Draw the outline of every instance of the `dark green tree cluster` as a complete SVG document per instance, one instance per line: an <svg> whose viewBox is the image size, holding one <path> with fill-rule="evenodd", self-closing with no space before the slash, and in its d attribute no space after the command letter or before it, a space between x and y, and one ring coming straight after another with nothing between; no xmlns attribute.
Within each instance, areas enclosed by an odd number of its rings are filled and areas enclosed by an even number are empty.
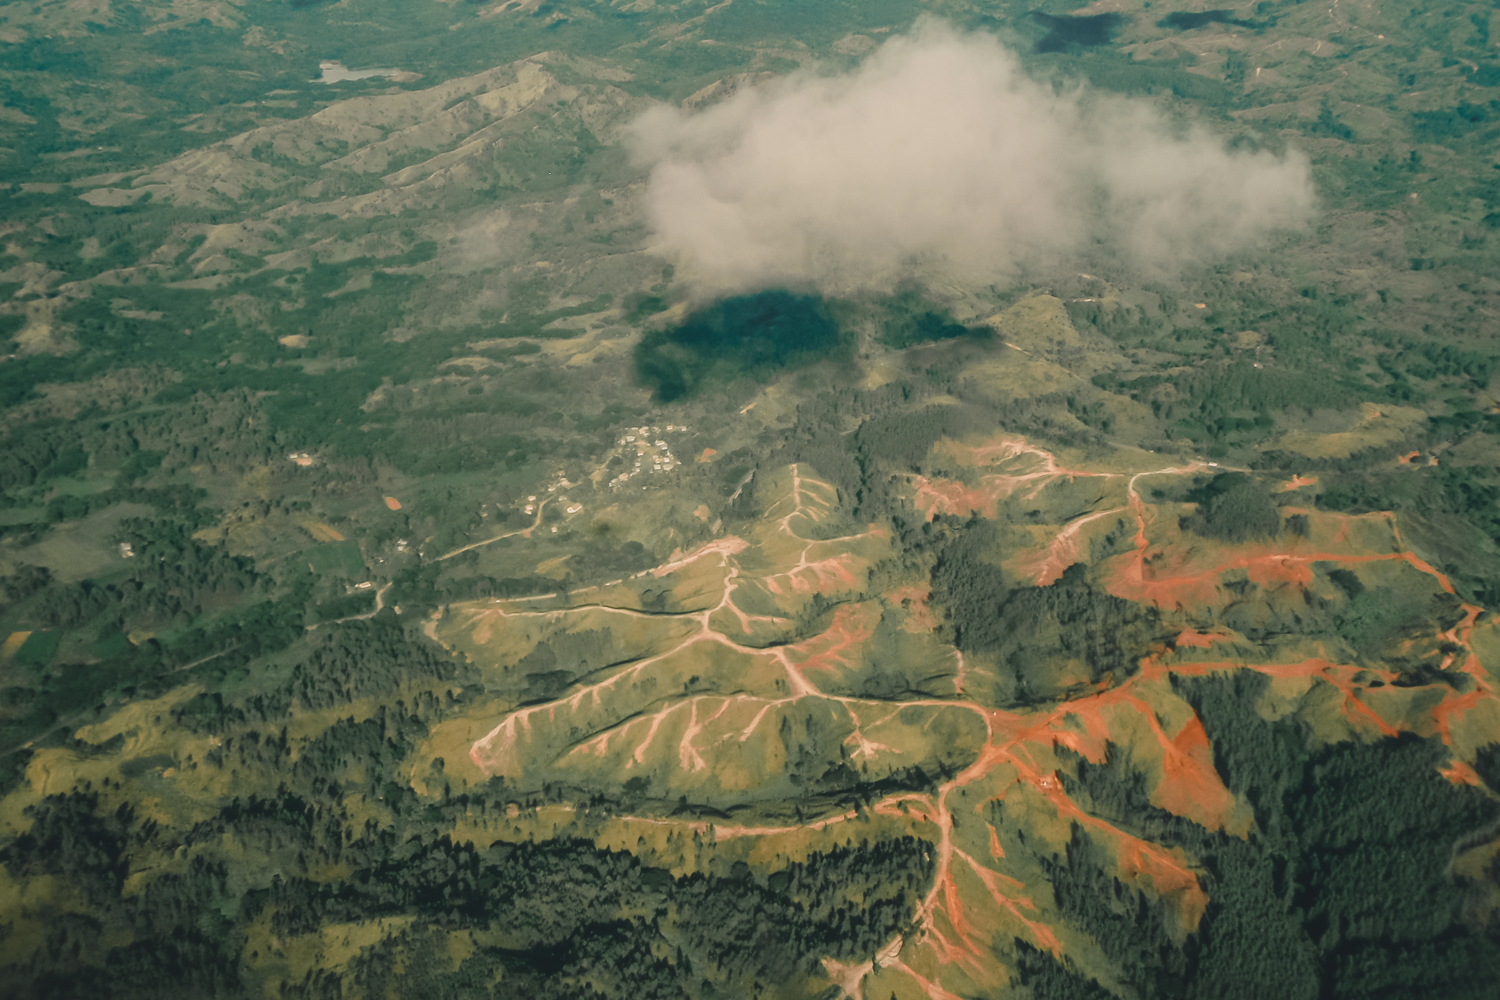
<svg viewBox="0 0 1500 1000"><path fill-rule="evenodd" d="M931 447L944 437L961 438L995 428L994 416L978 406L930 406L915 412L873 416L863 422L853 436L853 444L861 467L869 471L878 462L903 471L919 469L924 462Z"/></svg>
<svg viewBox="0 0 1500 1000"><path fill-rule="evenodd" d="M372 717L356 723L352 716L337 722L322 733L300 751L294 770L310 780L344 772L351 767L366 770L369 774L384 775L394 773L395 766L413 751L428 731L420 715L410 712L403 703L392 706L381 705Z"/></svg>
<svg viewBox="0 0 1500 1000"><path fill-rule="evenodd" d="M1185 499L1198 505L1196 513L1181 519L1181 527L1207 538L1236 543L1273 537L1281 531L1281 516L1265 486L1257 480L1243 473L1219 473L1206 483L1190 492Z"/></svg>
<svg viewBox="0 0 1500 1000"><path fill-rule="evenodd" d="M848 959L870 953L907 927L933 864L932 844L911 838L834 849L757 877L741 863L729 875L698 874L682 878L582 840L476 846L454 843L419 811L408 834L368 825L360 836L345 838L339 788L331 785L310 800L285 791L271 797L238 798L184 835L187 849L232 835L259 849L309 861L343 862L353 874L335 882L316 882L295 874L274 876L267 887L236 892L224 864L197 853L184 873L158 876L139 894L121 897L132 846L171 835L125 809L100 815L97 794L54 795L35 808L32 829L0 853L12 877L56 874L79 886L95 911L90 922L57 923L52 938L25 969L8 969L8 986L17 997L72 997L103 989L109 996L249 996L257 979L243 956L247 926L268 916L275 935L292 939L330 924L393 916L416 917L413 930L361 953L346 974L355 982L397 982L396 957L418 968L402 985L424 982L441 996L485 996L497 973L529 996L690 997L709 981L737 993L810 972L824 954ZM421 936L467 928L500 932L508 947L482 948L459 964L426 961ZM340 996L345 983L324 971L317 980L285 985L292 995ZM104 927L123 923L132 929L131 943L110 947L99 938ZM485 811L490 804L464 799L456 808ZM78 962L80 948L103 957L101 962ZM595 992L569 992L586 980Z"/></svg>
<svg viewBox="0 0 1500 1000"><path fill-rule="evenodd" d="M1072 663L1080 660L1086 667L1090 684L1109 678L1118 683L1135 671L1140 652L1158 638L1161 627L1156 610L1102 592L1090 584L1084 564L1073 564L1050 586L1009 585L999 567L985 555L997 550L995 523L974 517L940 546L931 575L934 606L942 610L944 633L960 650L990 654L1013 683L1014 698L1023 703L1062 696L1054 679Z"/></svg>
<svg viewBox="0 0 1500 1000"><path fill-rule="evenodd" d="M124 503L144 504L155 508L159 515L183 517L194 529L214 524L219 518L218 512L198 505L198 501L206 498L207 492L201 489L180 484L161 488L117 487L84 496L62 494L51 499L46 506L46 520L52 523L80 520L96 512Z"/></svg>
<svg viewBox="0 0 1500 1000"><path fill-rule="evenodd" d="M914 902L932 880L935 864L931 843L910 836L819 853L759 879L741 862L727 879L697 873L675 883L671 901L679 908L685 950L704 957L718 972L738 981L786 982L810 972L824 955L845 960L874 953L911 922Z"/></svg>
<svg viewBox="0 0 1500 1000"><path fill-rule="evenodd" d="M1362 460L1321 472L1317 506L1325 510L1354 513L1387 510L1401 515L1403 535L1421 539L1423 555L1449 576L1466 598L1490 606L1500 601L1500 570L1491 554L1500 543L1500 478L1494 469L1482 464L1460 466L1451 464L1397 466L1388 460L1380 462Z"/></svg>
<svg viewBox="0 0 1500 1000"><path fill-rule="evenodd" d="M1170 997L1182 995L1187 971L1187 954L1175 943L1160 902L1114 877L1112 860L1082 828L1075 824L1062 860L1042 859L1057 907L1094 940L1143 997ZM1085 985L1081 994L1088 995L1089 987Z"/></svg>
<svg viewBox="0 0 1500 1000"><path fill-rule="evenodd" d="M66 733L68 724L78 725L84 712L104 708L104 702L156 695L179 683L218 678L242 669L256 658L285 648L305 635L302 605L295 592L291 599L277 602L261 601L239 613L226 616L207 628L196 626L170 642L150 638L134 645L117 631L91 649L94 655L87 662L69 663L63 671L42 670L47 664L38 662L27 685L6 688L0 696L25 711L8 715L0 725L0 747L24 759L32 752L18 747L64 725L54 733Z"/></svg>
<svg viewBox="0 0 1500 1000"><path fill-rule="evenodd" d="M361 698L393 690L405 681L437 680L456 681L470 668L453 654L443 655L428 645L411 642L394 612L380 614L371 619L351 621L316 633L307 655L299 659L277 696L308 709L324 709L344 705Z"/></svg>
<svg viewBox="0 0 1500 1000"><path fill-rule="evenodd" d="M21 426L7 436L4 449L0 449L0 491L8 493L18 487L30 487L37 482L72 475L87 466L88 455L78 444L77 434L62 421L38 421Z"/></svg>
<svg viewBox="0 0 1500 1000"><path fill-rule="evenodd" d="M864 414L867 403L863 398L830 392L798 405L795 420L780 448L757 464L769 471L780 464L807 463L836 487L842 502L857 506L864 492L865 472L851 448L845 423ZM749 484L752 498L757 481Z"/></svg>
<svg viewBox="0 0 1500 1000"><path fill-rule="evenodd" d="M0 596L7 605L14 607L23 603L35 595L42 592L52 585L54 579L50 570L45 567L21 563L12 573L0 578Z"/></svg>
<svg viewBox="0 0 1500 1000"><path fill-rule="evenodd" d="M123 628L127 621L145 624L184 622L201 615L210 602L220 605L231 603L254 588L259 579L249 558L230 555L224 548L205 545L189 535L190 527L175 521L128 519L121 523L119 537L132 543L137 561L129 578L119 583L100 585L88 580L34 592L25 614L52 627L74 628L107 614L116 629Z"/></svg>

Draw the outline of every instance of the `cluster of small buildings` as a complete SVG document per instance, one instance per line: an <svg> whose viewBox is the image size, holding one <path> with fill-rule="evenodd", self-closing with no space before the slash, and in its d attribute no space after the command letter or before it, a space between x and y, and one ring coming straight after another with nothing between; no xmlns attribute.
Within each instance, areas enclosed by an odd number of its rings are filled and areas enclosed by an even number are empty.
<svg viewBox="0 0 1500 1000"><path fill-rule="evenodd" d="M613 478L610 482L611 487L617 488L635 476L648 472L654 474L668 472L683 464L673 454L667 441L656 436L662 433L685 433L689 430L686 426L666 425L665 427L647 426L627 429L627 433L617 440L617 445L625 452L634 451L634 460L631 468Z"/></svg>
<svg viewBox="0 0 1500 1000"><path fill-rule="evenodd" d="M559 502L564 505L565 513L570 516L582 511L583 507L582 503L572 503L566 496L558 497ZM538 513L537 495L528 495L522 511L528 515L533 515ZM559 483L548 486L548 492L556 492L560 486L575 485L564 479ZM557 533L559 529L555 525L550 528L552 533Z"/></svg>

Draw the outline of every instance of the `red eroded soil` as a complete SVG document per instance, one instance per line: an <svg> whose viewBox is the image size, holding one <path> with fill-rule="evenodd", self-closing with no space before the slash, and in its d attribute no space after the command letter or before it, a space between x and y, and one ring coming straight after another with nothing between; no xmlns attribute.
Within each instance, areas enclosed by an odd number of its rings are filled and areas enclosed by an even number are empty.
<svg viewBox="0 0 1500 1000"><path fill-rule="evenodd" d="M1065 793L1059 785L1036 783L1061 815L1102 834L1115 844L1121 867L1121 874L1130 881L1140 876L1149 876L1153 889L1165 899L1175 903L1184 926L1190 930L1195 930L1209 901L1195 874L1188 866L1185 858L1179 858L1177 849L1169 850L1128 834L1105 821L1082 811Z"/></svg>
<svg viewBox="0 0 1500 1000"><path fill-rule="evenodd" d="M983 707L962 697L964 661L958 652L957 697L908 700L897 707L820 688L832 672L859 665L882 615L880 600L840 604L823 634L772 651L743 649L747 655L771 655L787 669L787 696L769 700L737 693L736 702L764 702L748 733L777 705L803 698L823 699L846 710L855 730L845 742L855 759L893 750L872 741L860 727L875 731L892 713L924 708L973 712L984 722L986 741L972 763L930 792L899 792L869 805L871 814L934 826L936 870L931 890L917 910L916 929L887 943L875 965L905 974L929 997L957 1000L942 966L958 968L987 996L1004 986L1006 970L996 964L992 938L996 920L1057 956L1062 946L1026 885L1003 871L1005 855L997 828L987 823L989 858L983 858L983 840L958 842L957 788L996 802L1021 789L1025 812L1049 811L1086 829L1117 858L1120 877L1164 898L1187 929L1196 929L1210 899L1186 855L1130 834L1084 809L1070 797L1054 751L1064 746L1097 765L1106 761L1110 743L1138 746L1148 728L1161 750L1160 772L1152 767L1151 803L1211 828L1228 829L1238 805L1213 766L1212 747L1200 718L1194 715L1169 735L1155 709L1171 676L1247 670L1332 686L1349 725L1364 736L1391 736L1408 727L1438 733L1452 746L1451 725L1496 692L1470 641L1482 609L1466 604L1464 618L1440 637L1453 646L1442 667L1466 674L1470 689L1461 693L1446 685L1429 718L1411 721L1409 701L1391 697L1396 674L1315 657L1291 663L1253 664L1227 659L1177 662L1187 649L1208 650L1231 635L1188 627L1141 659L1139 671L1114 687L1111 678L1067 701L1041 710L1010 712ZM1211 608L1225 604L1224 574L1236 571L1264 588L1306 588L1314 579L1314 564L1402 560L1453 594L1452 582L1405 547L1390 514L1363 515L1389 522L1394 550L1364 554L1301 550L1297 540L1239 546L1179 545L1171 525L1155 548L1149 538L1153 514L1134 488L1140 476L1195 471L1191 466L1135 475L1126 487L1130 510L1137 523L1134 550L1106 564L1105 589L1123 598L1179 608ZM994 512L997 500L1027 482L1039 490L1057 477L1075 475L1018 438L967 451L971 461L1023 459L1033 473L986 476L980 487L916 477L918 508L934 513ZM663 719L676 710L688 718L678 757L684 770L701 770L709 743L692 739L728 711L728 696L701 696L623 724L653 727L636 750L638 760ZM774 592L860 587L849 556L809 561L810 540L795 564L763 581ZM1061 531L1034 567L1039 584L1051 583L1076 559L1082 526L1126 507L1077 518ZM731 560L747 543L728 538L686 554L677 551L657 576L712 554L726 567L724 607L734 608ZM906 625L923 631L936 627L927 586L907 584L882 596L907 610ZM1340 535L1319 549L1339 549L1353 517L1307 511L1322 522L1312 537L1325 540L1336 517ZM736 837L815 829L856 818L847 814L794 827L732 828ZM1441 772L1449 782L1479 784L1472 765L1455 760ZM710 630L706 613L702 632L689 639L740 647ZM863 978L857 967L835 965L856 987ZM1367 704L1366 687L1380 681L1386 687ZM794 479L798 510L802 513L802 479ZM911 949L931 949L911 966ZM523 725L538 708L527 708L518 715ZM1314 480L1298 476L1288 486L1293 489ZM781 530L794 535L789 514Z"/></svg>
<svg viewBox="0 0 1500 1000"><path fill-rule="evenodd" d="M1456 785L1468 785L1478 787L1484 787L1484 781L1471 766L1461 761L1454 761L1439 772L1444 778Z"/></svg>
<svg viewBox="0 0 1500 1000"><path fill-rule="evenodd" d="M1408 550L1374 554L1355 554L1323 551L1307 552L1277 543L1246 545L1215 564L1203 566L1192 561L1191 553L1170 547L1153 548L1147 534L1148 510L1136 495L1131 497L1138 525L1134 551L1112 559L1106 587L1115 596L1156 605L1161 608L1183 610L1213 604L1221 600L1220 583L1226 572L1243 570L1251 582L1263 587L1285 584L1305 587L1313 581L1313 563L1324 562L1351 564L1385 561L1403 561L1435 579L1447 593L1455 593L1451 582L1427 562ZM1333 517L1340 519L1341 528L1333 540L1334 545L1346 540L1348 515L1312 514L1320 518ZM1392 515L1383 511L1378 515L1389 520L1398 546L1401 540Z"/></svg>
<svg viewBox="0 0 1500 1000"><path fill-rule="evenodd" d="M1159 807L1214 829L1226 828L1236 800L1223 783L1213 765L1212 749L1200 720L1195 715L1174 738L1166 736L1153 709L1132 692L1133 683L1128 684L1069 702L1013 734L1011 747L1027 761L1029 772L1036 767L1024 744L1049 747L1062 745L1095 764L1106 761L1108 742L1126 743L1112 732L1103 710L1122 704L1144 717L1163 751L1163 770L1150 799ZM1036 785L1050 792L1055 778L1037 777ZM1082 723L1082 733L1070 722L1070 717Z"/></svg>
<svg viewBox="0 0 1500 1000"><path fill-rule="evenodd" d="M896 588L884 595L890 603L901 607L906 611L907 617L902 627L907 631L916 632L929 632L937 628L939 624L927 602L932 594L927 585L909 585Z"/></svg>
<svg viewBox="0 0 1500 1000"><path fill-rule="evenodd" d="M970 966L976 957L953 870L968 867L982 880L993 902L1022 920L1041 948L1057 939L1025 915L1030 900L1016 893L1024 887L954 847L946 798L953 788L973 783L1003 763L1015 768L1016 782L1038 791L1062 817L1079 823L1115 846L1122 878L1141 881L1175 906L1186 928L1197 928L1209 898L1185 855L1137 838L1082 810L1067 794L1062 779L1038 765L1044 748L1065 746L1091 761L1102 762L1123 709L1142 715L1162 749L1162 769L1150 799L1158 806L1211 827L1226 828L1237 803L1214 769L1212 748L1201 720L1195 715L1170 737L1151 707L1134 692L1140 684L1170 675L1253 669L1277 678L1299 677L1329 685L1339 692L1341 709L1350 725L1371 735L1393 736L1411 722L1387 719L1365 702L1365 684L1392 683L1396 674L1317 658L1278 664L1231 662L1163 663L1164 649L1143 659L1139 673L1114 689L1102 687L1047 712L1018 714L980 708L991 734L977 760L930 798L921 795L922 809L906 813L937 825L941 834L938 877L920 920L940 961ZM1313 563L1405 562L1453 594L1452 582L1403 545L1395 519L1385 512L1369 515L1389 522L1396 551L1361 553L1298 550L1296 543L1224 547L1207 560L1167 545L1153 550L1148 534L1151 515L1130 482L1129 501L1138 522L1134 551L1113 561L1105 586L1119 597L1180 609L1225 604L1224 575L1237 570L1259 586L1306 588L1314 579ZM1431 714L1431 725L1451 744L1450 723L1496 693L1469 643L1480 609L1466 605L1464 620L1442 637L1460 649L1444 658L1443 669L1458 669L1474 678L1474 689L1462 694L1448 689ZM1004 477L1004 490L971 488L957 483L920 483L918 506L933 512L987 512L996 497L1015 487L1017 477ZM1078 556L1077 541L1082 518L1063 530L1033 567L1041 586L1054 581ZM1189 628L1180 632L1171 649L1208 649L1228 635ZM1471 765L1455 760L1441 772L1450 782L1480 783ZM1339 517L1335 546L1348 542L1351 516L1308 512L1309 517ZM995 827L988 825L990 856L998 862L1005 856ZM1314 484L1315 477L1298 476L1285 485L1288 490ZM1002 459L1021 450L1012 442L995 448ZM940 985L918 978L934 997L946 994ZM876 813L886 813L892 803L875 806ZM1118 731L1114 742L1128 742Z"/></svg>
<svg viewBox="0 0 1500 1000"><path fill-rule="evenodd" d="M1048 586L1060 579L1067 569L1080 559L1080 533L1082 528L1089 523L1120 512L1126 508L1114 508L1085 516L1073 521L1059 532L1041 558L1032 568L1037 586Z"/></svg>
<svg viewBox="0 0 1500 1000"><path fill-rule="evenodd" d="M1451 724L1454 717L1463 715L1474 708L1483 700L1495 697L1493 693L1481 687L1461 695L1451 694L1431 710L1438 734L1442 737L1445 744L1452 745Z"/></svg>
<svg viewBox="0 0 1500 1000"><path fill-rule="evenodd" d="M1164 898L1176 902L1185 928L1196 930L1210 899L1202 889L1195 874L1180 861L1165 850L1140 840L1132 844L1127 844L1121 852L1121 869L1127 879L1149 878L1153 889Z"/></svg>
<svg viewBox="0 0 1500 1000"><path fill-rule="evenodd" d="M763 582L770 592L781 596L785 592L780 581L786 581L793 593L806 594L829 591L836 585L853 588L858 583L848 565L854 558L847 553L826 559L801 564L786 572L766 577Z"/></svg>
<svg viewBox="0 0 1500 1000"><path fill-rule="evenodd" d="M1053 453L1033 446L1022 437L1006 437L986 445L973 447L946 440L939 446L962 464L970 466L994 465L1024 458L1023 467L1030 466L1031 470L986 474L981 478L979 486L971 487L961 482L945 479L930 479L919 475L911 478L918 488L913 503L915 507L926 512L929 522L939 513L960 516L975 513L988 517L996 517L998 500L1009 496L1024 484L1033 487L1030 496L1057 479L1094 478L1115 478L1116 474L1066 468L1059 465Z"/></svg>
<svg viewBox="0 0 1500 1000"><path fill-rule="evenodd" d="M1233 556L1213 566L1199 569L1182 552L1158 551L1152 557L1143 549L1114 558L1106 587L1113 595L1167 609L1185 610L1222 602L1220 587L1223 576L1233 570L1243 570L1252 582L1263 588L1285 583L1305 588L1313 579L1312 563L1320 561L1366 561L1402 558L1397 555L1350 557L1327 553L1295 554L1263 549Z"/></svg>
<svg viewBox="0 0 1500 1000"><path fill-rule="evenodd" d="M931 521L940 514L961 516L976 513L991 518L996 517L999 494L983 487L970 487L961 482L941 479L930 480L922 476L916 476L917 492L913 500L915 508L926 511L926 520Z"/></svg>
<svg viewBox="0 0 1500 1000"><path fill-rule="evenodd" d="M1176 736L1167 742L1150 709L1142 703L1141 708L1152 722L1153 731L1163 743L1164 757L1164 774L1151 796L1152 803L1177 815L1190 818L1210 829L1225 829L1236 801L1223 783L1213 765L1211 745L1200 720L1195 714Z"/></svg>
<svg viewBox="0 0 1500 1000"><path fill-rule="evenodd" d="M998 839L998 833L995 827L991 824L986 823L990 838L990 850L992 858L997 860L1005 858L1004 850Z"/></svg>
<svg viewBox="0 0 1500 1000"><path fill-rule="evenodd" d="M1174 645L1178 648L1192 647L1197 648L1210 648L1215 642L1227 640L1230 636L1220 633L1203 633L1191 628L1180 633L1174 641Z"/></svg>
<svg viewBox="0 0 1500 1000"><path fill-rule="evenodd" d="M801 671L813 669L832 670L855 665L859 659L859 647L872 636L880 618L879 608L873 604L839 605L828 629L817 636L787 647L787 654Z"/></svg>
<svg viewBox="0 0 1500 1000"><path fill-rule="evenodd" d="M1433 579L1445 593L1456 593L1452 583L1443 573L1404 547L1396 520L1386 511L1374 515L1388 520L1398 551L1372 554L1329 552L1277 551L1274 546L1261 546L1230 556L1216 565L1201 569L1172 563L1170 558L1149 559L1145 505L1132 497L1138 520L1136 551L1116 559L1108 585L1111 592L1130 599L1151 601L1161 607L1183 608L1222 600L1218 585L1224 573L1234 569L1243 570L1252 582L1262 586L1285 584L1304 587L1311 582L1314 563L1327 561L1347 565L1383 561L1401 561ZM1468 642L1481 608L1464 604L1465 618L1441 637L1461 649L1443 660L1443 669L1449 669L1462 657L1457 669L1475 678L1475 689L1462 694L1449 690L1430 714L1437 732L1451 745L1450 722L1482 701L1496 696L1493 687ZM1343 696L1343 712L1353 725L1374 727L1383 736L1394 736L1401 730L1378 714L1361 698L1353 677L1362 672L1356 667L1315 659L1295 664L1250 667L1275 676L1313 676L1339 689ZM1337 517L1340 527L1333 543L1345 541L1351 515L1310 514L1319 518ZM1196 636L1185 636L1189 641L1178 645L1197 645ZM1380 677L1388 684L1395 675Z"/></svg>

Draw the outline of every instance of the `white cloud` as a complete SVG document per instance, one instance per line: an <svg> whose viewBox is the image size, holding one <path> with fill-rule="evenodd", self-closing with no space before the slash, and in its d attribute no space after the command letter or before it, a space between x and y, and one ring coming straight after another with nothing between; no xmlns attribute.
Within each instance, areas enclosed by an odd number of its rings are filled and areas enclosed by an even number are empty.
<svg viewBox="0 0 1500 1000"><path fill-rule="evenodd" d="M961 36L939 21L926 20L910 36L891 39L848 75L826 78L803 72L744 91L697 115L658 105L633 123L630 140L637 159L651 167L647 206L661 252L680 258L683 275L709 293L811 282L827 291L888 287L907 275L976 284L1007 280L1022 263L1070 263L1104 248L1135 269L1156 270L1231 251L1306 222L1315 202L1305 157L1227 152L1221 140L1199 130L1179 135L1151 104L1101 94L1059 93L1024 76L1015 56L986 34Z"/></svg>

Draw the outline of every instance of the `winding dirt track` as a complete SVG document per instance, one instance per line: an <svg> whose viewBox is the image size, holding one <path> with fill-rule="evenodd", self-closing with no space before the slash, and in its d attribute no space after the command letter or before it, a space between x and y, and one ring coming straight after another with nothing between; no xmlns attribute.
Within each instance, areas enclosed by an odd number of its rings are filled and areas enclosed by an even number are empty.
<svg viewBox="0 0 1500 1000"><path fill-rule="evenodd" d="M541 525L543 513L546 503L553 498L548 497L541 500L537 507L533 523L526 528L506 533L478 542L461 547L438 557L435 561L444 561L468 551L492 544L506 538L518 536L529 537L534 530Z"/></svg>
<svg viewBox="0 0 1500 1000"><path fill-rule="evenodd" d="M871 805L871 812L934 827L937 845L934 883L917 908L915 930L886 943L870 961L853 966L826 959L826 972L850 997L861 998L864 979L879 969L898 971L934 1000L959 1000L942 982L946 969L962 970L969 982L993 981L991 940L972 921L959 882L982 887L982 901L1010 915L1037 947L1060 955L1061 945L1021 883L956 845L954 793L1006 767L1015 776L994 795L996 799L1023 785L1049 803L1059 817L1076 822L1114 845L1124 876L1147 875L1159 895L1172 895L1187 926L1195 926L1209 900L1185 856L1134 836L1085 811L1069 798L1055 774L1040 767L1032 750L1064 746L1102 764L1113 719L1123 712L1141 717L1163 753L1162 806L1210 825L1222 825L1234 801L1214 770L1208 738L1196 714L1171 734L1137 690L1172 674L1194 675L1249 668L1276 678L1298 677L1324 681L1339 691L1349 724L1392 736L1403 728L1376 713L1359 695L1373 675L1388 683L1397 675L1316 659L1253 666L1229 660L1178 661L1162 648L1143 658L1138 672L1113 688L1109 682L1047 710L1018 713L985 707L963 697L966 666L958 650L954 698L919 698L897 702L833 695L819 686L819 675L839 669L874 629L855 604L839 606L827 631L806 641L768 648L744 644L715 628L715 619L735 622L747 636L756 622L783 623L783 618L749 614L735 604L735 591L747 580L735 559L750 543L728 536L651 570L658 578L710 559L723 570L723 593L713 607L674 616L600 604L534 612L501 600L486 613L506 618L549 618L586 612L692 621L697 627L677 644L551 702L512 711L470 749L479 768L498 772L536 719L544 724L563 708L602 703L616 686L695 644L716 644L753 658L770 658L782 670L786 693L774 698L749 693L688 695L662 700L655 711L639 713L577 741L568 753L604 753L623 743L635 763L643 762L669 717L685 717L676 757L684 773L708 767L699 735L733 708L757 710L738 736L742 744L777 707L810 698L825 701L847 713L853 731L846 741L857 759L891 750L866 734L904 713L956 710L978 716L986 738L973 762L931 792L893 794ZM1136 523L1133 552L1119 558L1109 586L1117 595L1170 607L1195 599L1232 568L1284 582L1310 582L1313 562L1403 561L1453 593L1451 581L1402 545L1392 514L1384 513L1398 548L1395 552L1364 555L1270 552L1238 556L1187 576L1160 575L1151 568L1150 513L1135 486L1145 476L1193 474L1207 469L1201 462L1132 474L1126 484L1126 505L1083 515L1063 526L1035 564L1038 584L1050 583L1078 558L1077 533L1090 521L1129 510ZM774 519L775 531L800 547L791 568L758 579L771 593L808 593L855 584L838 544L881 534L880 528L841 539L809 539L797 534L796 526L817 524L833 513L834 488L793 465L789 511ZM958 492L918 477L918 507L980 510L1025 485L1036 491L1061 478L1117 476L1059 467L1053 455L1014 438L992 448L999 457L1035 456L1042 468L1025 474L985 476L980 491ZM1464 604L1464 619L1442 637L1456 648L1442 664L1472 677L1472 689L1462 695L1447 687L1429 717L1449 745L1451 721L1497 694L1470 641L1482 608ZM856 818L852 811L793 826L739 826L688 820L622 816L628 822L712 832L717 839L767 836L827 828ZM1177 648L1211 648L1219 636L1188 630L1180 637ZM1472 768L1458 760L1443 772L1452 781L1471 781ZM1004 857L994 826L989 827L991 861Z"/></svg>

